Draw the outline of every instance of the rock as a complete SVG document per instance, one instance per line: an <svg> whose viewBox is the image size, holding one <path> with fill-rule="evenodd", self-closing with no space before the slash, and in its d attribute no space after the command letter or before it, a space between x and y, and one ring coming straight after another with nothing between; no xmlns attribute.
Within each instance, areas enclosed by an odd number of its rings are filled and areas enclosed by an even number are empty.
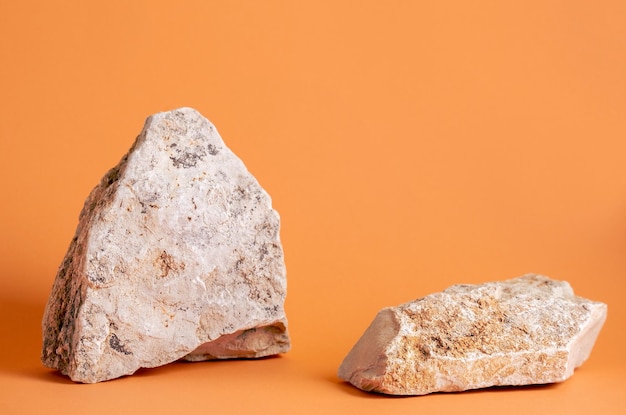
<svg viewBox="0 0 626 415"><path fill-rule="evenodd" d="M607 308L605 304L575 296L569 284L542 276L530 274L515 279L478 285L455 285L441 292L401 305L381 310L369 327L344 360L339 369L338 376L363 390L396 395L420 395L436 392L449 392L503 385L541 384L564 381L587 359L606 317Z"/></svg>
<svg viewBox="0 0 626 415"><path fill-rule="evenodd" d="M109 171L88 197L80 215L78 228L58 272L44 313L42 360L46 366L59 370L76 382L93 383L131 374L140 368L156 367L181 359L193 361L239 357L252 358L284 353L290 348L284 305L286 293L286 273L279 235L279 216L271 206L271 199L237 157L227 148L213 125L192 108L183 108L150 116L129 152L116 167Z"/></svg>

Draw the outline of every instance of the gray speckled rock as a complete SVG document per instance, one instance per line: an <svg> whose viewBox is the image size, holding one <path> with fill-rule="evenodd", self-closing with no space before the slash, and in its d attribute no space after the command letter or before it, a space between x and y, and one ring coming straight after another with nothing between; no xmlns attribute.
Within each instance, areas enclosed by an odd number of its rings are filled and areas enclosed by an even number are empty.
<svg viewBox="0 0 626 415"><path fill-rule="evenodd" d="M92 383L131 374L141 367L154 367L180 359L193 361L237 357L260 357L288 351L290 344L283 305L286 293L286 274L279 234L279 216L271 206L271 199L237 157L227 148L213 125L192 108L182 109L151 115L129 152L116 167L109 171L87 199L80 215L78 228L56 277L43 319L42 363L70 376L73 381Z"/></svg>
<svg viewBox="0 0 626 415"><path fill-rule="evenodd" d="M588 357L606 317L607 308L605 304L575 296L568 282L555 281L543 276L530 274L513 280L475 285L455 285L441 292L395 307L383 309L346 357L339 369L339 377L364 390L397 395L421 395L433 392L458 391L502 385L521 385L559 382L568 378Z"/></svg>

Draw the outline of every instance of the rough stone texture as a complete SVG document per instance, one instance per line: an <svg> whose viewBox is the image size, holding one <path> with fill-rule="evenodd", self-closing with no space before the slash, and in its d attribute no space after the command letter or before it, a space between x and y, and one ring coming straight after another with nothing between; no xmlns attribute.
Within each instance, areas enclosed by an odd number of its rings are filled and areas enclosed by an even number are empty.
<svg viewBox="0 0 626 415"><path fill-rule="evenodd" d="M460 391L499 385L517 385L540 384L564 381L587 359L606 317L607 308L605 304L588 300L575 296L569 284L542 276L530 274L512 280L475 285L455 285L443 291L402 305L381 310L367 330L346 357L339 369L339 377L364 390L397 395L420 395L436 392Z"/></svg>
<svg viewBox="0 0 626 415"><path fill-rule="evenodd" d="M88 197L81 213L77 230L55 280L43 320L42 362L48 367L57 369L79 382L92 383L130 374L143 367L154 367L180 359L193 361L237 357L260 357L288 351L290 344L283 305L286 293L286 274L279 234L279 216L271 206L271 199L237 157L227 148L213 125L192 108L183 108L151 116L129 152L116 167L109 171Z"/></svg>

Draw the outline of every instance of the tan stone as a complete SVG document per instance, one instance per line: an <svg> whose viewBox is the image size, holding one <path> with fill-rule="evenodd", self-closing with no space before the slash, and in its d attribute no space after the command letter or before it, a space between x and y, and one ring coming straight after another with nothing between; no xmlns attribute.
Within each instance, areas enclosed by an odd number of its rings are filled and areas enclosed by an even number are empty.
<svg viewBox="0 0 626 415"><path fill-rule="evenodd" d="M56 277L43 319L42 363L68 375L75 381L92 383L134 373L138 368L159 366L179 359L194 361L221 358L266 356L287 351L290 346L283 303L286 295L286 273L279 233L279 216L271 205L271 199L237 157L228 149L212 124L193 109L183 108L150 116L131 149L118 165L107 173L86 200L75 235Z"/></svg>
<svg viewBox="0 0 626 415"><path fill-rule="evenodd" d="M455 285L441 292L395 307L386 308L379 312L375 319L343 361L338 372L339 377L364 390L397 395L420 395L436 392L460 391L493 386L540 384L564 381L588 358L606 317L607 308L605 304L575 296L569 284L538 275L530 274L514 279L477 285Z"/></svg>

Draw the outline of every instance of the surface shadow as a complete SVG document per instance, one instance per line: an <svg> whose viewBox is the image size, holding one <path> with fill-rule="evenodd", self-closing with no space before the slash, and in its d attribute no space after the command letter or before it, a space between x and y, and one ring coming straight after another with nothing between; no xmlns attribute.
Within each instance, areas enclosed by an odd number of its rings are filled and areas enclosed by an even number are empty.
<svg viewBox="0 0 626 415"><path fill-rule="evenodd" d="M42 340L41 321L45 305L41 303L30 302L21 298L0 298L0 328L2 335L0 359L0 371L14 375L32 376L34 372L40 375L45 375L47 371L43 366L40 360L40 355Z"/></svg>
<svg viewBox="0 0 626 415"><path fill-rule="evenodd" d="M380 394L382 393L364 391L354 386L348 382L342 380L338 378L333 378L335 379L329 377L328 380L333 383L338 390L343 393L352 396L365 399L383 400L386 399L405 399L411 396Z"/></svg>
<svg viewBox="0 0 626 415"><path fill-rule="evenodd" d="M218 367L222 365L232 366L234 362L259 361L263 361L280 360L283 356L277 355L254 358L240 358L218 359L199 361L189 361L181 359L160 366L149 368L140 368L132 374L123 377L131 376L136 378L166 376L166 373L172 373L184 371L191 371L192 368L197 369L208 367Z"/></svg>
<svg viewBox="0 0 626 415"><path fill-rule="evenodd" d="M436 392L425 395L393 395L376 392L364 391L347 382L340 379L335 376L327 376L326 380L334 384L337 389L346 394L366 399L400 399L417 398L423 396L452 395L469 395L480 394L503 393L522 393L530 391L549 391L559 387L561 383L541 384L514 386L495 386L484 388L453 392Z"/></svg>
<svg viewBox="0 0 626 415"><path fill-rule="evenodd" d="M182 370L185 363L181 362L173 362L159 367L149 368L140 368L135 373L99 382L97 383L104 383L113 381L118 382L122 382L130 377L135 378L143 378L162 377L167 378L167 373L176 372ZM25 371L22 375L46 382L61 384L72 385L82 385L86 383L72 381L69 377L56 370L44 368L40 370L34 371Z"/></svg>
<svg viewBox="0 0 626 415"><path fill-rule="evenodd" d="M59 384L72 385L77 384L77 382L72 381L68 376L64 375L60 372L52 369L43 368L39 370L24 374L34 379L46 382Z"/></svg>

